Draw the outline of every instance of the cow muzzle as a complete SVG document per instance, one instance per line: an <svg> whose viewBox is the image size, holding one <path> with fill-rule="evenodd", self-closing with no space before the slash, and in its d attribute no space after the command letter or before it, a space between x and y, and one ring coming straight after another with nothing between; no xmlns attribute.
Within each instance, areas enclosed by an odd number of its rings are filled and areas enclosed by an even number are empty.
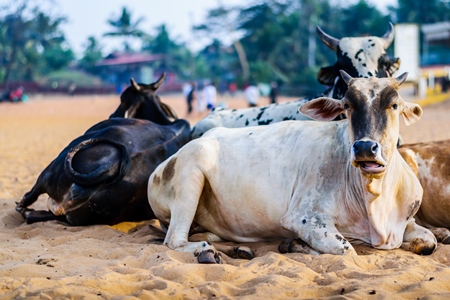
<svg viewBox="0 0 450 300"><path fill-rule="evenodd" d="M375 174L379 174L385 171L386 163L381 154L381 147L379 143L373 141L367 140L360 140L353 143L352 148L352 163L355 167L359 167L361 172L368 175Z"/></svg>

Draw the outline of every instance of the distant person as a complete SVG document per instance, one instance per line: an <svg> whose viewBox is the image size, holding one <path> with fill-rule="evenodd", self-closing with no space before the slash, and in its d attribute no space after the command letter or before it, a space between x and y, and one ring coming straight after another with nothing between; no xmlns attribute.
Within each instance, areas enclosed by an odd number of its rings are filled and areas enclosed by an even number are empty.
<svg viewBox="0 0 450 300"><path fill-rule="evenodd" d="M219 95L220 95L222 96L226 94L227 90L227 83L223 81L219 83L218 89Z"/></svg>
<svg viewBox="0 0 450 300"><path fill-rule="evenodd" d="M217 92L216 88L213 83L210 83L204 87L203 90L203 99L206 105L206 107L208 110L212 110L216 105L216 100Z"/></svg>
<svg viewBox="0 0 450 300"><path fill-rule="evenodd" d="M117 94L121 94L123 91L123 85L120 83L119 82L116 86L116 92Z"/></svg>
<svg viewBox="0 0 450 300"><path fill-rule="evenodd" d="M270 103L273 104L277 103L278 87L276 82L272 82L271 85L271 87L269 95L270 99Z"/></svg>
<svg viewBox="0 0 450 300"><path fill-rule="evenodd" d="M188 107L187 114L189 115L191 114L193 110L193 106L192 104L196 99L196 84L194 83L193 82L190 86L189 92L188 90L187 93L186 97L187 103L187 109Z"/></svg>
<svg viewBox="0 0 450 300"><path fill-rule="evenodd" d="M260 92L258 88L253 84L249 84L244 90L244 95L249 107L256 107L260 94Z"/></svg>
<svg viewBox="0 0 450 300"><path fill-rule="evenodd" d="M68 93L70 96L74 96L76 87L76 84L73 82L71 82L68 87Z"/></svg>
<svg viewBox="0 0 450 300"><path fill-rule="evenodd" d="M444 93L450 90L450 72L447 76L443 77L442 82L442 92L444 92Z"/></svg>
<svg viewBox="0 0 450 300"><path fill-rule="evenodd" d="M232 98L233 97L234 97L237 91L237 84L235 82L231 82L228 87L229 92Z"/></svg>
<svg viewBox="0 0 450 300"><path fill-rule="evenodd" d="M201 80L198 84L197 89L197 100L196 98L197 106L197 112L199 113L203 113L206 109L206 105L204 102L204 98L203 93L204 85L202 81Z"/></svg>
<svg viewBox="0 0 450 300"><path fill-rule="evenodd" d="M16 89L11 91L9 95L9 100L12 102L18 102L24 100L22 99L23 91L23 87L20 87Z"/></svg>

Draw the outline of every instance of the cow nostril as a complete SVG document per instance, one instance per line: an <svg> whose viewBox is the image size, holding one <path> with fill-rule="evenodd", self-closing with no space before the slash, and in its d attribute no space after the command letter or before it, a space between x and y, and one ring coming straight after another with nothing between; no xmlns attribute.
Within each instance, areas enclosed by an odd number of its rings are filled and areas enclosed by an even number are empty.
<svg viewBox="0 0 450 300"><path fill-rule="evenodd" d="M378 149L378 145L376 142L371 148L372 153L376 153Z"/></svg>

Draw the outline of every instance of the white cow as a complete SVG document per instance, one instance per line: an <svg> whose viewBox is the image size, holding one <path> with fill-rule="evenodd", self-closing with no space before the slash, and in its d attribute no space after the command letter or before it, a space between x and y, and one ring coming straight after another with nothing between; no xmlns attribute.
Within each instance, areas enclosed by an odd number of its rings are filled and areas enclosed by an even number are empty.
<svg viewBox="0 0 450 300"><path fill-rule="evenodd" d="M420 118L422 111L419 105L406 102L398 95L398 87L406 78L406 73L397 78L352 78L342 71L348 90L342 101L324 97L309 102L301 107L301 112L319 121L330 121L340 114L346 112L348 119L334 122L288 121L266 126L239 129L217 128L210 131L203 137L190 142L159 166L149 178L148 193L149 203L160 222L169 227L163 244L174 250L191 252L198 255L198 261L209 263L222 262L215 247L206 242L188 242L188 232L193 222L224 240L239 242L269 241L282 238L297 239L297 243L282 244L280 250L314 253L347 254L356 252L348 240L358 243L367 243L378 249L392 249L400 247L421 254L431 254L436 246L436 239L430 231L416 224L414 216L420 206L423 190L417 178L398 152L396 145L398 139L400 116L409 124Z"/></svg>
<svg viewBox="0 0 450 300"><path fill-rule="evenodd" d="M394 37L393 25L390 22L388 31L381 37L372 36L366 37L356 37L337 39L327 34L317 27L317 31L320 38L329 48L336 52L337 58L336 63L332 66L321 68L316 79L321 83L332 87L319 96L327 96L336 99L342 99L348 87L339 75L339 70L344 70L353 77L389 77L400 67L400 60L397 58L389 58L385 52L392 42ZM288 120L309 120L310 118L299 113L298 108L303 104L312 99L299 99L301 100L280 104L272 104L267 106L234 110L230 109L216 108L203 119L198 122L192 129L192 139L201 137L205 132L213 128L221 126L231 128L266 125Z"/></svg>

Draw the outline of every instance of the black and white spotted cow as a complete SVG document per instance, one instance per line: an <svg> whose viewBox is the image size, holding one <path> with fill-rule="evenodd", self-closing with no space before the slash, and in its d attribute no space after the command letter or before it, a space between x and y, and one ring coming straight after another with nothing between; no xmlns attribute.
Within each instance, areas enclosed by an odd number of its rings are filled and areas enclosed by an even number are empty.
<svg viewBox="0 0 450 300"><path fill-rule="evenodd" d="M389 77L400 67L400 60L397 58L389 58L385 50L389 47L393 40L394 36L393 26L390 22L388 31L381 37L372 36L364 37L346 37L339 40L327 34L319 27L317 27L317 32L323 43L337 53L337 60L334 65L326 67L320 69L317 78L320 83L331 87L317 97L325 96L337 99L342 99L347 89L347 86L340 76L339 70L344 70L353 77ZM192 139L201 137L207 131L215 127L224 127L233 128L266 125L287 120L309 120L309 118L299 113L299 106L313 99L302 99L293 102L274 104L262 107L229 110L231 109L216 108L209 114L195 125L192 130Z"/></svg>

